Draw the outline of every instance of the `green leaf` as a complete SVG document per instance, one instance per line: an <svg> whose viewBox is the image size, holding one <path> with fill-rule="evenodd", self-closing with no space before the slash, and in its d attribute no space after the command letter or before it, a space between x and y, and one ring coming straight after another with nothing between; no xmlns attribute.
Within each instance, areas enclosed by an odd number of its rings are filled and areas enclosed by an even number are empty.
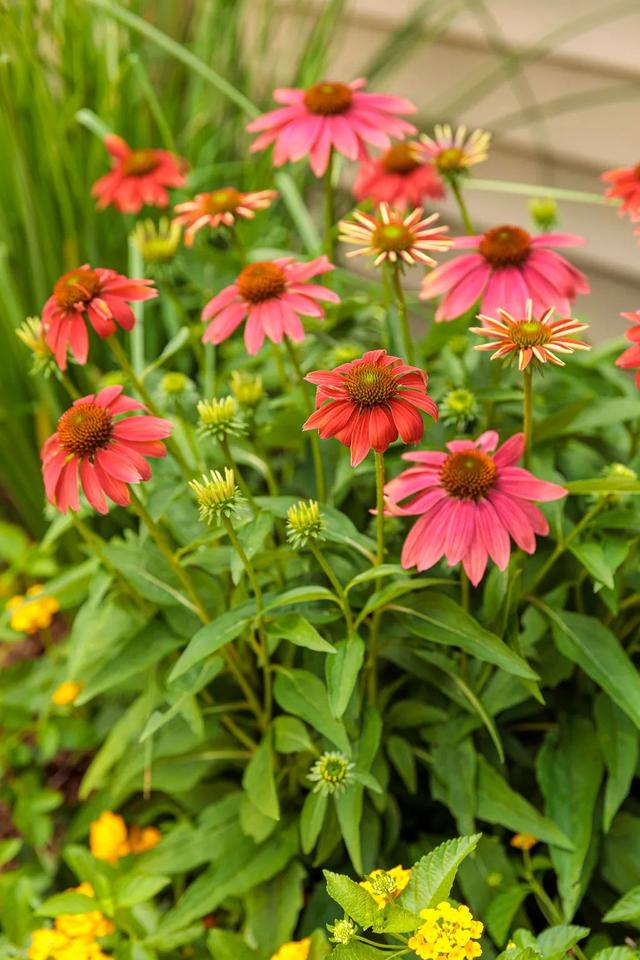
<svg viewBox="0 0 640 960"><path fill-rule="evenodd" d="M363 786L356 782L348 787L346 791L335 796L334 800L336 812L343 840L355 871L360 875L364 872L362 860L361 825L363 809Z"/></svg>
<svg viewBox="0 0 640 960"><path fill-rule="evenodd" d="M22 839L17 837L0 840L0 868L15 858L22 847L23 843Z"/></svg>
<svg viewBox="0 0 640 960"><path fill-rule="evenodd" d="M102 786L113 767L127 751L129 744L133 738L138 736L140 731L143 727L153 705L146 694L141 694L116 721L102 745L94 757L82 781L79 792L80 799L85 800L93 790Z"/></svg>
<svg viewBox="0 0 640 960"><path fill-rule="evenodd" d="M403 607L400 619L402 623L410 632L433 643L456 647L486 662L492 663L512 674L525 679L536 680L538 676L527 663L494 634L486 630L469 614L446 595L430 592L414 607Z"/></svg>
<svg viewBox="0 0 640 960"><path fill-rule="evenodd" d="M352 919L365 930L373 926L378 918L379 910L377 903L365 889L346 876L325 870L324 873L328 894L345 912Z"/></svg>
<svg viewBox="0 0 640 960"><path fill-rule="evenodd" d="M257 951L250 948L242 935L238 933L214 927L207 935L207 947L214 960L259 960L259 955Z"/></svg>
<svg viewBox="0 0 640 960"><path fill-rule="evenodd" d="M251 758L245 769L243 777L243 785L253 805L266 816L277 821L280 817L279 805L274 776L274 759L271 744L271 735L269 731L263 738L257 750Z"/></svg>
<svg viewBox="0 0 640 960"><path fill-rule="evenodd" d="M319 652L335 655L337 651L332 644L325 640L311 623L299 614L286 614L268 623L267 628L267 635L276 639L283 638L296 645Z"/></svg>
<svg viewBox="0 0 640 960"><path fill-rule="evenodd" d="M563 482L563 486L567 489L570 494L579 495L586 495L600 493L640 493L640 480L636 480L624 477L614 477L606 478L598 477L596 478L578 480Z"/></svg>
<svg viewBox="0 0 640 960"><path fill-rule="evenodd" d="M347 708L355 686L364 660L365 648L364 642L360 636L355 634L345 640L338 641L335 645L334 652L338 655L325 661L325 669L330 709L334 717L340 719Z"/></svg>
<svg viewBox="0 0 640 960"><path fill-rule="evenodd" d="M507 782L482 757L478 756L478 782L477 789L478 797L477 816L481 819L498 824L513 831L530 833L550 844L571 850L573 846L572 841L555 824L540 813L523 797L511 788Z"/></svg>
<svg viewBox="0 0 640 960"><path fill-rule="evenodd" d="M578 560L586 569L592 578L613 590L614 584L613 575L602 548L599 543L592 541L586 541L578 544L572 544L569 549Z"/></svg>
<svg viewBox="0 0 640 960"><path fill-rule="evenodd" d="M603 825L605 832L609 831L614 817L630 790L638 761L640 741L639 733L625 713L602 692L595 701L595 717L598 736L608 775L605 790L603 818Z"/></svg>
<svg viewBox="0 0 640 960"><path fill-rule="evenodd" d="M405 738L397 735L392 735L388 737L386 746L388 755L393 765L403 781L407 789L410 794L415 794L417 790L417 773L415 757L411 746Z"/></svg>
<svg viewBox="0 0 640 960"><path fill-rule="evenodd" d="M602 919L606 923L621 922L635 922L640 920L640 886L636 886L623 895L607 912Z"/></svg>
<svg viewBox="0 0 640 960"><path fill-rule="evenodd" d="M211 655L241 634L255 612L255 602L251 602L226 612L201 628L194 636L183 652L169 676L169 683L183 674L195 664Z"/></svg>
<svg viewBox="0 0 640 960"><path fill-rule="evenodd" d="M592 956L591 960L638 960L638 950L627 946L620 946L616 947L609 947L598 951Z"/></svg>
<svg viewBox="0 0 640 960"><path fill-rule="evenodd" d="M339 601L335 594L327 588L320 586L309 585L307 586L293 588L285 592L270 600L265 606L265 612L281 607L298 604L321 601L334 603L339 605Z"/></svg>
<svg viewBox="0 0 640 960"><path fill-rule="evenodd" d="M353 577L345 587L346 594L354 587L360 584L390 576L406 576L406 571L398 564L383 564L371 567Z"/></svg>
<svg viewBox="0 0 640 960"><path fill-rule="evenodd" d="M592 678L632 720L640 729L640 676L626 654L617 638L597 619L581 614L555 610L545 604L539 603L540 607L551 622L554 639L561 653L573 661Z"/></svg>
<svg viewBox="0 0 640 960"><path fill-rule="evenodd" d="M331 953L332 960L384 960L390 956L389 952L355 940L348 944L340 944L335 947Z"/></svg>
<svg viewBox="0 0 640 960"><path fill-rule="evenodd" d="M555 925L545 930L538 935L537 939L540 951L545 960L561 960L569 950L590 933L589 928L573 925Z"/></svg>
<svg viewBox="0 0 640 960"><path fill-rule="evenodd" d="M37 916L50 917L55 917L61 914L81 914L90 912L96 910L96 899L73 891L69 891L54 895L43 902L36 911Z"/></svg>
<svg viewBox="0 0 640 960"><path fill-rule="evenodd" d="M303 881L307 872L300 863L293 861L283 872L252 889L245 898L246 915L245 920L246 935L251 943L256 943L261 955L265 957L272 956L282 944L292 940L299 914L303 904Z"/></svg>
<svg viewBox="0 0 640 960"><path fill-rule="evenodd" d="M130 908L151 899L161 890L170 883L170 878L166 876L148 876L129 876L118 879L115 885L115 900L118 908Z"/></svg>
<svg viewBox="0 0 640 960"><path fill-rule="evenodd" d="M484 920L488 931L494 941L501 947L506 943L514 918L522 904L529 894L528 888L519 884L514 884L500 891L490 902L484 913Z"/></svg>
<svg viewBox="0 0 640 960"><path fill-rule="evenodd" d="M141 673L160 660L183 642L180 637L170 633L157 623L153 623L131 639L116 657L111 658L100 668L80 694L75 702L77 706L83 705L98 694L117 686L137 674Z"/></svg>
<svg viewBox="0 0 640 960"><path fill-rule="evenodd" d="M282 709L302 719L337 746L345 754L350 755L351 749L346 733L341 723L333 717L330 710L326 688L315 675L305 670L280 668L277 673L274 688L274 697Z"/></svg>
<svg viewBox="0 0 640 960"><path fill-rule="evenodd" d="M545 799L546 811L570 839L574 850L562 850L552 846L549 851L557 876L558 889L562 902L565 921L569 922L573 917L582 897L595 861L597 849L593 831L594 812L603 772L603 764L593 726L586 718L575 716L570 718L564 727L548 734L538 755L537 768L538 781Z"/></svg>
<svg viewBox="0 0 640 960"><path fill-rule="evenodd" d="M302 852L309 855L315 846L324 822L329 798L322 792L309 792L305 798L300 815L300 829Z"/></svg>
<svg viewBox="0 0 640 960"><path fill-rule="evenodd" d="M278 753L286 753L309 752L314 750L314 746L303 723L295 717L279 716L274 720L273 725L275 748Z"/></svg>
<svg viewBox="0 0 640 960"><path fill-rule="evenodd" d="M444 842L418 861L414 866L407 886L396 902L414 914L418 914L423 909L434 906L449 896L458 869L463 860L474 851L481 837L481 833L461 837Z"/></svg>

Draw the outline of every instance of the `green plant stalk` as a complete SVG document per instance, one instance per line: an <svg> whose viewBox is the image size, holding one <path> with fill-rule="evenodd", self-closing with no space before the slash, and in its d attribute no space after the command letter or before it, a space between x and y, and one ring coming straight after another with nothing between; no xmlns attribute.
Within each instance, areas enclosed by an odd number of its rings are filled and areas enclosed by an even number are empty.
<svg viewBox="0 0 640 960"><path fill-rule="evenodd" d="M308 544L310 551L322 569L332 585L337 596L341 604L349 636L353 635L353 617L348 597L336 575L326 559L316 541L310 540Z"/></svg>
<svg viewBox="0 0 640 960"><path fill-rule="evenodd" d="M409 325L406 301L402 287L401 278L401 271L400 264L397 262L392 265L391 274L391 285L399 316L403 347L405 360L408 364L413 365L415 361L413 342Z"/></svg>
<svg viewBox="0 0 640 960"><path fill-rule="evenodd" d="M601 511L606 505L606 499L604 498L593 505L576 525L562 543L557 544L554 550L548 559L538 572L533 582L529 588L530 592L534 590L557 561L581 532L588 527L591 522Z"/></svg>
<svg viewBox="0 0 640 960"><path fill-rule="evenodd" d="M523 423L524 445L524 457L523 459L525 468L529 467L531 453L533 424L532 410L533 396L533 372L530 365L523 372Z"/></svg>
<svg viewBox="0 0 640 960"><path fill-rule="evenodd" d="M259 512L258 507L245 480L240 471L230 449L228 439L225 435L224 437L219 438L219 444L223 453L226 465L234 472L235 478L254 516L257 516Z"/></svg>
<svg viewBox="0 0 640 960"><path fill-rule="evenodd" d="M309 437L314 467L316 491L317 499L322 502L326 501L326 489L323 463L321 454L319 437L316 431L309 431ZM313 411L313 403L310 393L310 384L306 381L296 353L295 346L285 334L284 342L291 362L302 388L309 416Z"/></svg>
<svg viewBox="0 0 640 960"><path fill-rule="evenodd" d="M135 324L130 334L131 350L131 363L136 375L139 379L145 366L144 329L144 302L135 302L131 305L135 318ZM144 276L144 263L142 255L134 239L130 236L128 242L128 275L134 278Z"/></svg>
<svg viewBox="0 0 640 960"><path fill-rule="evenodd" d="M377 544L376 565L380 565L384 562L385 542L384 517L384 493L385 477L384 454L375 451L376 500L376 540Z"/></svg>
<svg viewBox="0 0 640 960"><path fill-rule="evenodd" d="M334 248L335 204L333 178L334 162L334 150L332 146L330 150L327 166L324 176L324 251L331 262L333 262L334 254Z"/></svg>
<svg viewBox="0 0 640 960"><path fill-rule="evenodd" d="M259 638L264 687L264 698L262 727L266 729L270 721L272 709L272 684L270 660L267 640L264 634L264 605L262 591L252 564L239 539L229 518L222 514L221 520L227 534L240 560L249 580L256 602L256 613L257 633Z"/></svg>
<svg viewBox="0 0 640 960"><path fill-rule="evenodd" d="M618 206L617 201L608 199L604 195L576 190L509 181L502 181L478 178L468 180L467 189L521 195L535 198L542 196L554 199L587 204Z"/></svg>
<svg viewBox="0 0 640 960"><path fill-rule="evenodd" d="M463 196L460 186L459 177L454 174L448 178L448 183L450 184L452 192L454 196L462 219L465 230L468 235L474 235L475 232L471 220L466 203Z"/></svg>
<svg viewBox="0 0 640 960"><path fill-rule="evenodd" d="M384 490L385 478L384 455L375 451L376 499L376 541L377 545L375 565L379 566L384 562L385 542L384 519ZM379 642L379 634L382 611L377 609L373 615L370 629L368 658L367 665L367 690L369 702L375 704L377 697L377 662ZM380 586L380 579L375 582Z"/></svg>
<svg viewBox="0 0 640 960"><path fill-rule="evenodd" d="M464 610L468 612L470 608L470 582L462 564L460 564L460 584L461 604Z"/></svg>

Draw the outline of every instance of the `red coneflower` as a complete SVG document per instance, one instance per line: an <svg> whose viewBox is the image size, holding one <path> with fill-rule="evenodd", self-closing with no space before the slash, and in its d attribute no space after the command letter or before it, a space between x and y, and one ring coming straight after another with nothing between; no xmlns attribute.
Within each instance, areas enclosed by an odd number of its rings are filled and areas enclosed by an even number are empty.
<svg viewBox="0 0 640 960"><path fill-rule="evenodd" d="M423 205L424 198L441 199L445 193L443 184L423 145L414 141L395 144L380 156L362 160L353 188L353 195L359 202L370 198L377 206L384 202L400 210Z"/></svg>
<svg viewBox="0 0 640 960"><path fill-rule="evenodd" d="M273 189L255 192L241 192L233 187L224 187L213 191L199 194L192 200L179 204L174 208L177 214L174 223L185 225L185 246L190 247L198 230L206 226L214 229L222 225L233 226L237 218L252 219L256 212L268 208L278 192Z"/></svg>
<svg viewBox="0 0 640 960"><path fill-rule="evenodd" d="M273 94L274 99L283 106L250 122L247 127L248 132L260 134L251 146L251 153L274 145L273 162L276 167L308 156L313 173L319 177L326 171L332 149L352 160L363 159L367 156L366 143L385 150L390 146L390 137L401 139L416 132L417 128L395 115L415 113L416 107L408 100L400 97L361 92L367 81L361 78L348 83L324 81L305 89L276 89Z"/></svg>
<svg viewBox="0 0 640 960"><path fill-rule="evenodd" d="M632 322L636 326L631 326L625 333L625 338L630 341L633 345L625 350L616 360L616 365L623 369L632 369L636 370L635 379L636 388L640 389L640 310L633 312L625 312L621 313L622 317Z"/></svg>
<svg viewBox="0 0 640 960"><path fill-rule="evenodd" d="M323 318L324 310L317 301L339 303L340 297L324 286L306 283L309 279L335 269L324 255L306 263L298 262L291 258L281 258L273 261L255 262L245 267L233 283L225 288L207 303L202 314L202 319L209 322L202 341L218 344L227 339L245 318L244 342L249 353L254 354L259 351L266 337L275 343L280 343L285 335L294 341L304 340L304 330L300 316Z"/></svg>
<svg viewBox="0 0 640 960"><path fill-rule="evenodd" d="M303 430L317 429L321 438L334 437L351 450L351 465L355 467L366 457L370 449L382 454L400 435L404 443L417 443L423 435L424 425L420 411L424 411L436 421L438 416L436 404L427 394L427 375L419 369L405 364L400 358L388 355L383 349L365 353L361 358L341 365L330 371L316 371L308 374L305 379L317 386L316 409L303 426Z"/></svg>
<svg viewBox="0 0 640 960"><path fill-rule="evenodd" d="M110 386L97 393L79 399L59 418L56 432L45 443L41 452L43 476L47 498L63 513L79 510L78 470L83 492L91 505L102 515L109 511L105 495L118 505L125 506L131 501L128 486L151 478L151 470L144 457L158 458L167 455L163 439L171 435L172 425L168 420L146 415L120 418L121 414L147 409L133 398L122 395L122 386Z"/></svg>
<svg viewBox="0 0 640 960"><path fill-rule="evenodd" d="M614 168L601 174L601 181L611 184L605 192L605 197L622 200L618 211L620 215L629 214L632 221L640 220L640 163L634 166Z"/></svg>
<svg viewBox="0 0 640 960"><path fill-rule="evenodd" d="M155 298L158 294L151 279L130 279L110 269L100 268L92 269L87 263L61 276L54 286L52 294L43 307L42 318L46 342L53 353L60 369L66 369L68 347L78 363L86 364L89 342L86 318L102 339L114 334L118 325L129 332L135 324L135 316L127 302L143 301Z"/></svg>
<svg viewBox="0 0 640 960"><path fill-rule="evenodd" d="M185 185L186 161L172 152L153 148L133 149L119 136L109 133L104 139L105 147L114 160L111 171L99 179L92 188L92 193L98 200L98 207L103 208L112 205L124 213L138 213L144 204L159 207L166 207L169 202L168 188L178 188Z"/></svg>

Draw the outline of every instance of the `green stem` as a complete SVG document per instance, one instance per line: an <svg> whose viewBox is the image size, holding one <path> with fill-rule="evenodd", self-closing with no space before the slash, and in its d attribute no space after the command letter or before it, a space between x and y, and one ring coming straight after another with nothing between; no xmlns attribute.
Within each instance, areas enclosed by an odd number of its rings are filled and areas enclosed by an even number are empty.
<svg viewBox="0 0 640 960"><path fill-rule="evenodd" d="M353 619L348 597L336 575L317 544L314 540L310 540L308 545L311 552L322 569L333 587L335 592L339 599L342 607L349 637L353 634Z"/></svg>
<svg viewBox="0 0 640 960"><path fill-rule="evenodd" d="M406 301L402 287L401 280L401 273L400 264L397 262L393 264L391 272L391 284L398 312L402 337L405 361L409 364L414 365L414 350L408 318Z"/></svg>
<svg viewBox="0 0 640 960"><path fill-rule="evenodd" d="M145 366L144 331L144 305L142 301L131 304L135 317L135 324L131 332L131 347L132 367L139 378ZM132 236L130 236L128 243L129 258L128 267L130 277L140 277L144 275L144 268L142 255Z"/></svg>
<svg viewBox="0 0 640 960"><path fill-rule="evenodd" d="M468 181L468 188L483 191L505 193L535 197L543 196L555 199L590 204L615 206L616 202L604 197L605 195L569 189L544 186L515 182L473 178Z"/></svg>
<svg viewBox="0 0 640 960"><path fill-rule="evenodd" d="M237 482L254 515L257 516L259 512L258 507L245 480L240 471L230 449L227 437L223 437L218 440L225 459L226 465L233 471Z"/></svg>
<svg viewBox="0 0 640 960"><path fill-rule="evenodd" d="M530 460L533 422L532 418L533 384L533 373L530 366L523 371L523 386L524 390L523 403L523 423L524 445L524 467L528 468Z"/></svg>
<svg viewBox="0 0 640 960"><path fill-rule="evenodd" d="M57 368L56 369L56 377L65 389L73 402L81 397L80 393L73 384L67 374Z"/></svg>
<svg viewBox="0 0 640 960"><path fill-rule="evenodd" d="M529 592L533 592L549 571L576 538L591 522L606 505L606 500L603 498L594 505L582 518L576 525L562 543L557 544L554 550L548 559L538 572L535 578L529 588Z"/></svg>
<svg viewBox="0 0 640 960"><path fill-rule="evenodd" d="M328 162L324 177L324 249L327 256L331 262L333 262L334 252L334 232L335 220L334 197L333 175L334 165L334 151L331 147Z"/></svg>
<svg viewBox="0 0 640 960"><path fill-rule="evenodd" d="M147 389L141 377L136 374L124 349L115 336L111 336L107 340L114 357L124 373L149 410L154 416L162 418L162 413ZM180 468L186 481L189 482L193 476L193 471L187 463L179 447L172 436L165 440L167 446Z"/></svg>
<svg viewBox="0 0 640 960"><path fill-rule="evenodd" d="M324 467L320 447L319 435L315 431L309 431L309 437L314 467L316 491L317 499L322 502L326 501L326 489L324 473ZM291 362L301 385L306 402L307 410L310 415L313 410L313 402L311 394L311 385L306 381L296 353L295 348L289 337L285 335L284 342Z"/></svg>
<svg viewBox="0 0 640 960"><path fill-rule="evenodd" d="M464 610L468 613L470 606L470 586L468 577L462 565L460 567L460 582L461 604Z"/></svg>
<svg viewBox="0 0 640 960"><path fill-rule="evenodd" d="M454 174L448 181L457 203L464 227L468 235L473 235L475 232L470 217L467 206L460 188L459 180Z"/></svg>
<svg viewBox="0 0 640 960"><path fill-rule="evenodd" d="M384 518L384 484L385 480L384 455L375 451L376 497L376 534L377 548L375 562L376 567L384 562L385 541ZM370 631L367 667L367 687L368 699L371 704L375 704L377 697L377 662L379 642L379 634L382 611L378 609L373 614Z"/></svg>
<svg viewBox="0 0 640 960"><path fill-rule="evenodd" d="M380 565L384 562L385 536L384 519L384 492L385 478L384 455L375 451L376 498L376 536L377 544L376 565Z"/></svg>

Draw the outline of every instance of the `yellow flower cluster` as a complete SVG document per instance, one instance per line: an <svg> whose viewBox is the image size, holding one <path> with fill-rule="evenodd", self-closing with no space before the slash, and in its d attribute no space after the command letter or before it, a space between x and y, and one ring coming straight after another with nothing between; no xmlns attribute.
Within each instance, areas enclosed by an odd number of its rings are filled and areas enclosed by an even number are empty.
<svg viewBox="0 0 640 960"><path fill-rule="evenodd" d="M110 960L95 940L110 934L115 930L113 924L105 918L100 910L77 914L62 914L55 918L55 927L35 929L32 934L31 944L27 952L28 960ZM86 882L70 891L94 898L93 888Z"/></svg>
<svg viewBox="0 0 640 960"><path fill-rule="evenodd" d="M89 840L91 853L98 859L114 864L122 857L132 854L140 854L155 847L162 837L160 831L154 827L142 827L133 826L128 830L125 822L120 815L109 811L105 811L100 814L99 818L91 823Z"/></svg>
<svg viewBox="0 0 640 960"><path fill-rule="evenodd" d="M408 941L408 946L423 960L473 960L481 955L482 951L480 944L476 942L481 936L484 928L482 923L474 919L467 905L455 907L447 901L443 901L435 908L429 908L421 911L420 915L425 921Z"/></svg>
<svg viewBox="0 0 640 960"><path fill-rule="evenodd" d="M396 899L407 886L412 871L399 865L388 871L381 869L374 870L365 881L361 881L360 884L373 898L382 910L386 905Z"/></svg>
<svg viewBox="0 0 640 960"><path fill-rule="evenodd" d="M528 851L538 843L538 839L533 835L529 833L517 833L511 838L510 845L513 847L524 851Z"/></svg>
<svg viewBox="0 0 640 960"><path fill-rule="evenodd" d="M7 602L6 607L11 613L10 620L10 627L17 632L29 634L33 634L50 626L53 617L60 609L58 601L54 597L42 595L43 587L40 583L29 588L24 595L16 595Z"/></svg>
<svg viewBox="0 0 640 960"><path fill-rule="evenodd" d="M51 703L57 706L65 706L73 703L78 696L81 690L81 685L74 681L64 681L56 688L51 697Z"/></svg>
<svg viewBox="0 0 640 960"><path fill-rule="evenodd" d="M276 953L272 956L271 960L307 960L312 940L308 937L298 941L289 942L281 946Z"/></svg>

